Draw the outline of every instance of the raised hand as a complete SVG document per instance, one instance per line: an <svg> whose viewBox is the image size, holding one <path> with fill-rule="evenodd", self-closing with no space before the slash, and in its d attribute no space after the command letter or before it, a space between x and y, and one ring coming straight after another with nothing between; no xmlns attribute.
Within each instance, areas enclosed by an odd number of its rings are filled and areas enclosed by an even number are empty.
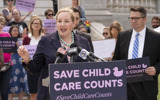
<svg viewBox="0 0 160 100"><path fill-rule="evenodd" d="M22 60L29 61L29 54L27 50L24 46L20 46L18 49L18 54L24 59Z"/></svg>

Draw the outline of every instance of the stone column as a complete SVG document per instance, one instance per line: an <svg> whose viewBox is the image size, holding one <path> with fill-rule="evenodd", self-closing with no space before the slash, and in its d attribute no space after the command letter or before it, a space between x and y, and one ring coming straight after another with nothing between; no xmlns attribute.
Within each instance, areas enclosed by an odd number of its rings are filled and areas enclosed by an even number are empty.
<svg viewBox="0 0 160 100"><path fill-rule="evenodd" d="M0 8L3 7L4 7L4 4L3 6L4 2L3 0L0 0Z"/></svg>
<svg viewBox="0 0 160 100"><path fill-rule="evenodd" d="M2 9L4 8L4 1L2 0L0 0L0 13L2 13Z"/></svg>
<svg viewBox="0 0 160 100"><path fill-rule="evenodd" d="M71 7L72 5L72 0L58 0L58 10L59 10L66 7ZM85 1L86 1L87 0L85 0Z"/></svg>
<svg viewBox="0 0 160 100"><path fill-rule="evenodd" d="M157 13L160 13L160 0L157 0L157 4L156 2L157 6Z"/></svg>

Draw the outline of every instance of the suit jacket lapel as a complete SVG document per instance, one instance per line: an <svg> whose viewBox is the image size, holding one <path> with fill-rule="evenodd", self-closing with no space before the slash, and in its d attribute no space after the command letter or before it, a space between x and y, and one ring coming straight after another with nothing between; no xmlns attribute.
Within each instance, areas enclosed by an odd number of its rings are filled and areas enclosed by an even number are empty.
<svg viewBox="0 0 160 100"><path fill-rule="evenodd" d="M60 40L59 42L58 32L54 33L52 33L57 35L51 35L51 41L50 41L52 46L53 46L57 51L60 46L61 48ZM68 62L67 56L65 56L64 60L66 60Z"/></svg>
<svg viewBox="0 0 160 100"><path fill-rule="evenodd" d="M52 46L53 46L57 51L59 47L61 47L59 40L58 33L58 32L54 33L51 35L51 41L50 41ZM57 35L52 35L55 34Z"/></svg>
<svg viewBox="0 0 160 100"><path fill-rule="evenodd" d="M150 43L149 39L151 39L151 36L148 28L146 28L146 32L144 44L143 53L142 57L147 56L148 53L146 52L149 52L149 48L148 50Z"/></svg>
<svg viewBox="0 0 160 100"><path fill-rule="evenodd" d="M128 55L130 43L132 34L132 30L129 30L127 35L126 36L126 40L125 38L126 42L125 40L126 47L123 48L126 48L125 52L127 53L125 57L125 59L128 59Z"/></svg>

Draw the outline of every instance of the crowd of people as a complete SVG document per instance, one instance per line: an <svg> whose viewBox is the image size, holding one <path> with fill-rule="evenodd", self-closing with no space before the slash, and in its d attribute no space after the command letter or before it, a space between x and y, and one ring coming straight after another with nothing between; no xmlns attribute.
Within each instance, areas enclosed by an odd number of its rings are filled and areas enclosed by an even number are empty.
<svg viewBox="0 0 160 100"><path fill-rule="evenodd" d="M48 64L54 63L56 59L55 55L59 47L63 47L67 50L70 49L71 44L76 43L80 47L85 49L88 51L94 52L94 48L92 43L91 36L87 34L87 30L85 22L86 20L85 11L83 7L79 5L79 0L72 0L72 6L68 8L64 8L60 10L55 14L52 9L47 9L44 13L46 19L55 19L57 31L50 34L46 33L47 29L43 27L43 20L37 15L32 15L32 11L28 12L25 16L22 17L20 12L14 5L15 0L5 0L8 6L2 10L2 14L0 17L0 37L17 37L16 47L17 45L17 53L3 53L3 50L0 44L0 69L3 69L4 65L7 66L5 70L0 70L0 100L13 100L13 94L18 94L19 100L23 100L23 92L30 96L30 100L49 100L49 87L43 85L44 79L48 78ZM128 30L123 30L121 24L117 21L113 21L109 26L104 28L102 34L105 39L115 39L116 43L116 47L114 52L109 60L123 60L139 58L150 56L151 67L146 68L145 73L153 77L153 81L138 82L131 84L127 84L127 96L128 100L157 100L158 88L158 75L160 72L160 55L158 52L160 48L159 46L160 42L160 34L157 32L160 32L160 17L153 17L151 22L153 29L147 28L146 24L147 16L147 12L145 8L140 6L130 8L130 14L129 19L132 29ZM36 51L32 59L30 58L29 53L24 45L37 45ZM62 63L71 63L73 59L69 56L66 56L62 61ZM138 41L138 51L134 51L134 45L135 39L139 40ZM79 57L75 58L75 62L86 62L89 60L85 60ZM2 30L6 26L11 26L9 32L3 32ZM25 19L30 16L30 20L29 25L26 24Z"/></svg>

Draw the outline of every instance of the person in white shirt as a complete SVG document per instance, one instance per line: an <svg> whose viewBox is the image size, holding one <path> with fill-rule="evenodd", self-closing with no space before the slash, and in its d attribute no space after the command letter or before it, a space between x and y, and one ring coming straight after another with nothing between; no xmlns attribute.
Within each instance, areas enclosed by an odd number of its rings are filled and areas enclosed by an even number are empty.
<svg viewBox="0 0 160 100"><path fill-rule="evenodd" d="M37 16L33 16L31 19L29 29L30 27L30 33L26 36L24 37L23 41L23 45L38 45L39 42L42 36L42 26L43 28L42 24L42 20ZM37 92L38 83L39 75L32 75L28 73L28 80L29 92L31 95L31 100L36 100Z"/></svg>

